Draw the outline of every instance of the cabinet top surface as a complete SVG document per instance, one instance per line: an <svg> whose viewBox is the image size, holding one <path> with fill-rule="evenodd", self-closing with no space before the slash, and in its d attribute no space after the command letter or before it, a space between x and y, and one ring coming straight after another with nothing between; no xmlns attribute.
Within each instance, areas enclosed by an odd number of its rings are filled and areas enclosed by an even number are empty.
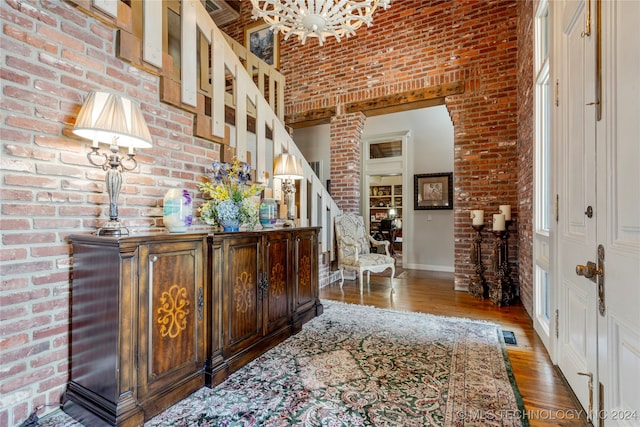
<svg viewBox="0 0 640 427"><path fill-rule="evenodd" d="M319 230L321 227L316 226L312 227L281 227L264 230L229 232L216 232L210 231L179 233L157 232L140 233L121 236L100 236L93 234L73 234L68 237L73 242L77 241L108 243L116 244L130 242L147 242L151 243L156 242L179 241L191 241L204 239L210 236L241 236L252 235L283 231Z"/></svg>

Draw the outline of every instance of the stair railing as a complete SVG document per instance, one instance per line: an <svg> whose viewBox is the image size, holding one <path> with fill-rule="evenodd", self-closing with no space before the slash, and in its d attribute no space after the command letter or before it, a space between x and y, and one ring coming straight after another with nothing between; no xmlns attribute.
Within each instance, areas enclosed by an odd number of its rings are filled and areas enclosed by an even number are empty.
<svg viewBox="0 0 640 427"><path fill-rule="evenodd" d="M341 211L303 156L283 124L284 97L275 93L284 93L284 82L254 55L238 43L229 43L226 35L220 31L200 1L183 0L181 8L182 33L181 72L181 94L183 103L196 107L199 89L197 39L200 33L209 45L211 62L210 66L211 88L206 102L210 102L211 120L211 132L214 137L225 138L225 102L232 102L235 112L235 128L236 157L241 161L247 161L247 115L255 117L256 159L251 159L259 181L272 173L272 165L266 165L267 127L270 131L274 157L284 151L302 158L304 178L299 191L300 202L299 217L310 219L310 225L323 227L320 238L323 252L330 252L333 260L333 219ZM260 83L266 73L270 85L267 91L270 101L263 96L264 90L255 84L253 74L247 71L245 66L252 70L263 70L258 79ZM234 89L231 94L226 91L228 78L234 79ZM145 9L148 4L161 2L145 1ZM280 113L274 112L273 104Z"/></svg>

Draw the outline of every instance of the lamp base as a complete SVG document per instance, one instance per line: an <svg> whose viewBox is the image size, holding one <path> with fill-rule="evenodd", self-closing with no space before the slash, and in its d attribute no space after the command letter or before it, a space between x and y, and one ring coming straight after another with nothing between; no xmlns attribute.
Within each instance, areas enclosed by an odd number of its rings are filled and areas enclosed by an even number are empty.
<svg viewBox="0 0 640 427"><path fill-rule="evenodd" d="M117 220L110 220L103 226L98 229L95 234L101 236L116 236L129 235L129 231L120 221L116 219Z"/></svg>

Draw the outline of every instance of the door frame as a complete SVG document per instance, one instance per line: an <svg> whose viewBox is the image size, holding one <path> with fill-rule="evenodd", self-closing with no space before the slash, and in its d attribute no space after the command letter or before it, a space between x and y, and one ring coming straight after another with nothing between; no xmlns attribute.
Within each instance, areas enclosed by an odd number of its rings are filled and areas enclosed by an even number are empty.
<svg viewBox="0 0 640 427"><path fill-rule="evenodd" d="M405 130L396 132L372 135L362 139L361 160L361 170L364 178L361 182L361 194L360 201L361 211L364 218L366 230L370 228L370 219L368 197L369 186L371 182L371 176L389 176L394 175L402 177L403 193L402 204L403 218L402 216L403 228L407 225L409 203L408 196L411 183L409 174L405 173L408 162L410 145L409 140L411 136L411 130ZM401 156L384 159L369 159L370 148L371 144L394 141L401 140L402 152ZM409 247L410 236L403 235L402 248Z"/></svg>

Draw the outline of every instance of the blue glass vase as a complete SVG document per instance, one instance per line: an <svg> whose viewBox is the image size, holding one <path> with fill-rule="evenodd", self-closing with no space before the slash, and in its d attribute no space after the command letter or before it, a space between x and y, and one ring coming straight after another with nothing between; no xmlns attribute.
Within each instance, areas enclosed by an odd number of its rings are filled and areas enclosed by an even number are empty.
<svg viewBox="0 0 640 427"><path fill-rule="evenodd" d="M217 209L218 223L223 227L223 231L228 232L235 231L239 231L240 222L239 218L240 214L240 208L237 203L230 200L223 200L218 204Z"/></svg>
<svg viewBox="0 0 640 427"><path fill-rule="evenodd" d="M225 220L221 220L220 222L224 232L235 232L239 231L239 228L240 224L238 219L227 219Z"/></svg>
<svg viewBox="0 0 640 427"><path fill-rule="evenodd" d="M262 226L264 229L273 228L276 222L277 216L277 205L274 199L269 198L265 198L260 206L259 211L259 219Z"/></svg>

